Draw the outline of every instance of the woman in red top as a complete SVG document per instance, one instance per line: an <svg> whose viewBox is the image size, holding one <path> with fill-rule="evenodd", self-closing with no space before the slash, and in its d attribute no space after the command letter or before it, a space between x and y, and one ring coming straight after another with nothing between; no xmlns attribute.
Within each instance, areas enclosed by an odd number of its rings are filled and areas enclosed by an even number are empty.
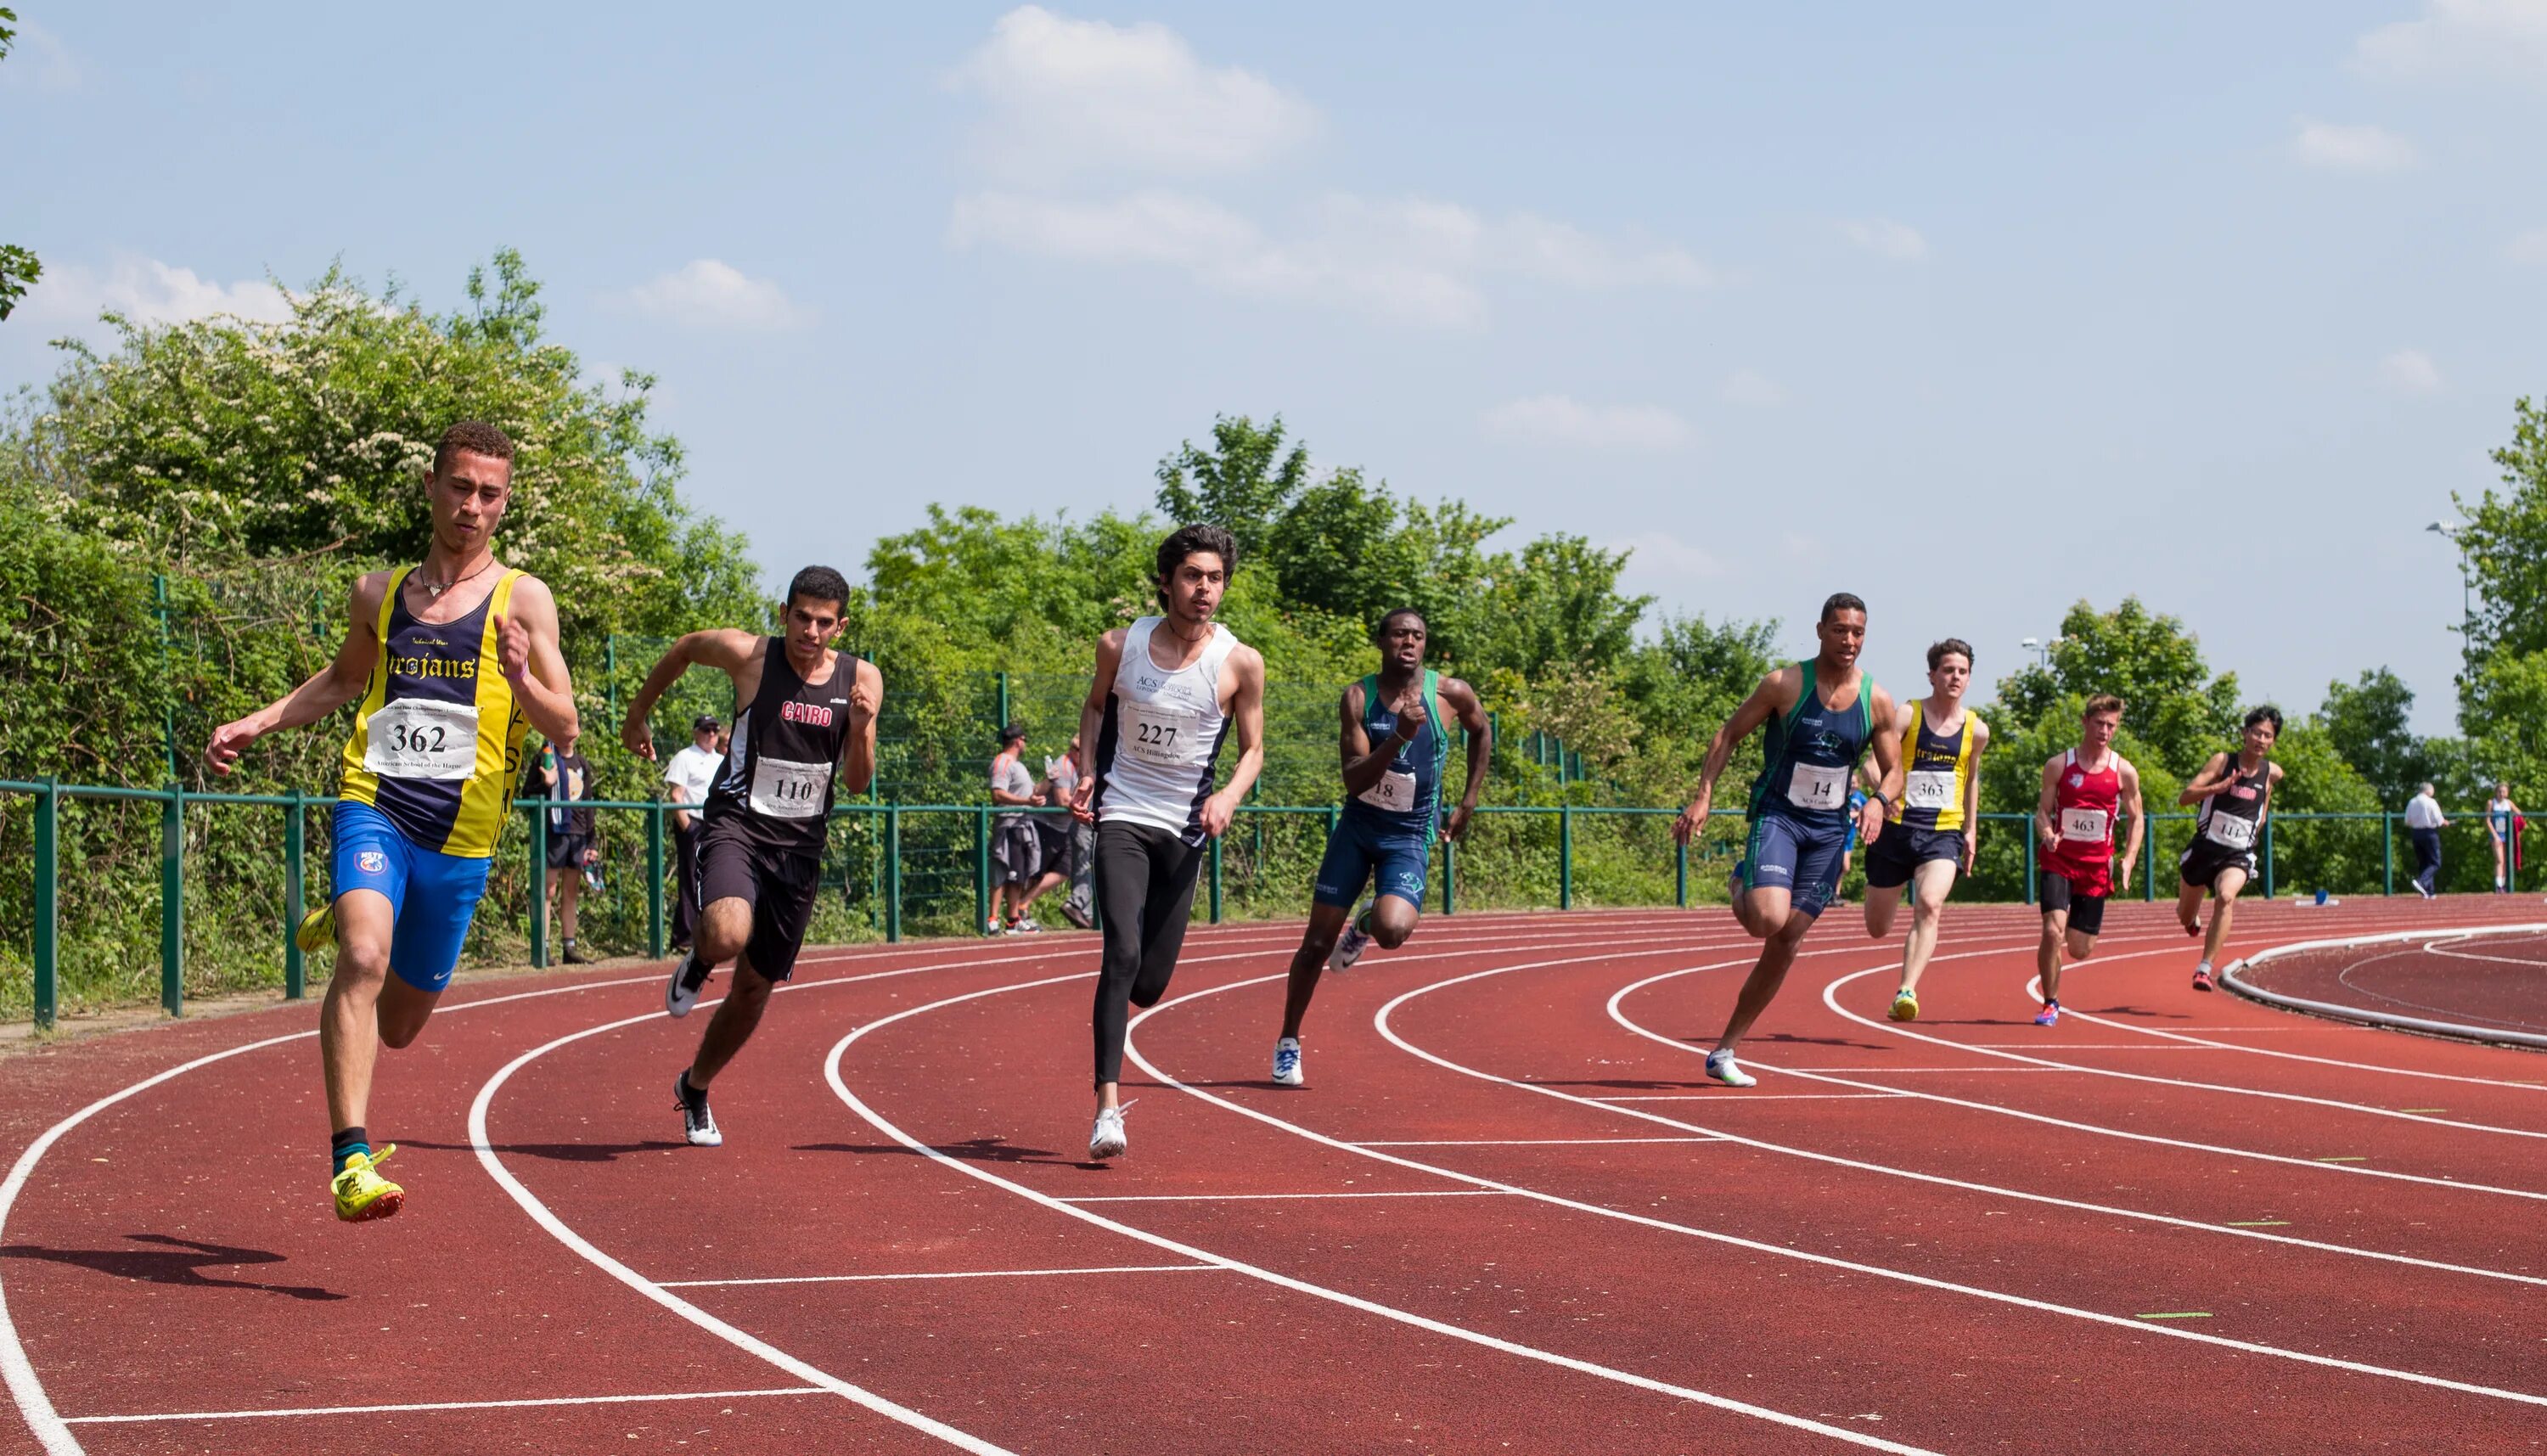
<svg viewBox="0 0 2547 1456"><path fill-rule="evenodd" d="M2139 773L2111 746L2125 709L2121 698L2101 694L2085 704L2080 746L2050 758L2044 765L2037 819L2043 932L2038 948L2038 965L2045 1000L2035 1024L2054 1026L2060 1017L2059 988L2064 945L2068 959L2082 961L2091 955L2102 925L2105 903L2117 884L2128 886L2145 830ZM2113 836L2117 814L2128 820L2128 833L2116 876Z"/></svg>

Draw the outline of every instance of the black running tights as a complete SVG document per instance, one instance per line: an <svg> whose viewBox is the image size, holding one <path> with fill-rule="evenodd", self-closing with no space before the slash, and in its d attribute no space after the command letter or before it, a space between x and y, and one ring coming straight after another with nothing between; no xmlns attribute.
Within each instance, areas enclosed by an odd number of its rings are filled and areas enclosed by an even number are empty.
<svg viewBox="0 0 2547 1456"><path fill-rule="evenodd" d="M1119 820L1100 822L1096 831L1095 886L1102 915L1103 952L1094 1010L1096 1082L1119 1082L1130 1005L1151 1007L1164 995L1182 948L1204 848L1186 844L1171 830Z"/></svg>

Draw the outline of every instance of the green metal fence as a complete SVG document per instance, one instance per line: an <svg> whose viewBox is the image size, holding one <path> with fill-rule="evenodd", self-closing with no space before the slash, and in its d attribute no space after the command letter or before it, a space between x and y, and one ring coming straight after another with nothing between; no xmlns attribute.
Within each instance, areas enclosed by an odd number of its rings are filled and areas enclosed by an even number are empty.
<svg viewBox="0 0 2547 1456"><path fill-rule="evenodd" d="M1673 810L1565 804L1480 807L1462 845L1445 843L1433 859L1428 898L1445 914L1471 905L1691 904L1694 868L1706 901L1720 899L1706 879L1730 867L1741 843L1739 811L1718 811L1693 846L1672 840ZM61 812L79 801L156 807L159 830L158 977L161 1007L178 1016L186 1005L188 817L220 809L268 810L281 815L283 853L272 923L286 997L305 995L307 969L291 933L312 903L310 811L332 809L333 796L223 794L0 780L0 794L33 798L33 1015L39 1029L54 1025L60 999ZM825 913L817 935L898 941L913 933L979 933L996 901L990 848L994 817L1018 811L983 805L847 803L834 809L824 862ZM1196 915L1211 921L1304 913L1317 857L1342 811L1338 806L1248 806L1210 847ZM2283 889L2396 893L2400 815L2385 814L2272 815L2258 844L2259 888L2269 898ZM601 926L600 939L659 958L666 946L670 804L586 800L571 806L637 822L637 834L617 837L613 895L582 909L586 930ZM528 818L520 849L504 851L513 879L481 909L489 936L524 926L531 965L549 965L549 800L521 799L513 806ZM2154 814L2136 878L2145 900L2175 893L2172 863L2190 837L2193 814ZM2030 814L1985 814L1983 838L2031 839ZM2024 899L2038 898L2033 854L2025 853Z"/></svg>

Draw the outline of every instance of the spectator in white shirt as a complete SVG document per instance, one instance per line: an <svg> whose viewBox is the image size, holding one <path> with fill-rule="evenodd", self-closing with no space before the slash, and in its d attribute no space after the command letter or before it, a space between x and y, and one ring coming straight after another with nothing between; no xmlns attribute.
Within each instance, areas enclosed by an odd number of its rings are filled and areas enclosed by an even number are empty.
<svg viewBox="0 0 2547 1456"><path fill-rule="evenodd" d="M2405 810L2405 818L2418 866L2414 882L2419 894L2426 899L2434 898L2441 861L2440 829L2449 824L2434 797L2434 786L2426 781Z"/></svg>
<svg viewBox="0 0 2547 1456"><path fill-rule="evenodd" d="M693 743L675 753L665 764L662 781L665 801L669 804L703 806L724 758L719 745L720 722L714 715L702 715L693 722ZM669 814L677 850L676 900L670 947L676 954L690 949L699 911L695 866L700 811L675 807Z"/></svg>

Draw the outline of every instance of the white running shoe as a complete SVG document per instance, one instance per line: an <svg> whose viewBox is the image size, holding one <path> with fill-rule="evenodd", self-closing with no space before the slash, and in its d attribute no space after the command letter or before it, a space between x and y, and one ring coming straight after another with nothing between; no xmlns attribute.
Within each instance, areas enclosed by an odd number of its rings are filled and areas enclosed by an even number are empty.
<svg viewBox="0 0 2547 1456"><path fill-rule="evenodd" d="M693 1008L713 971L692 952L688 953L676 964L665 985L664 1004L667 1014L675 1019L685 1017Z"/></svg>
<svg viewBox="0 0 2547 1456"><path fill-rule="evenodd" d="M1008 926L1008 934L1032 934L1041 932L1041 928L1031 917L1021 917Z"/></svg>
<svg viewBox="0 0 2547 1456"><path fill-rule="evenodd" d="M1128 1141L1124 1125L1123 1108L1102 1109L1097 1114L1089 1146L1090 1159L1099 1161L1124 1155L1128 1150Z"/></svg>
<svg viewBox="0 0 2547 1456"><path fill-rule="evenodd" d="M1710 1053L1706 1060L1705 1069L1707 1075L1727 1085L1739 1088L1755 1086L1757 1079L1742 1070L1730 1050L1718 1049Z"/></svg>
<svg viewBox="0 0 2547 1456"><path fill-rule="evenodd" d="M1340 973L1350 970L1369 946L1371 937L1360 929L1358 922L1349 922L1329 956L1327 964L1328 971Z"/></svg>
<svg viewBox="0 0 2547 1456"><path fill-rule="evenodd" d="M699 1094L693 1106L685 1068L676 1077L676 1103L683 1115L685 1137L688 1145L698 1147L721 1147L723 1137L710 1111L705 1094Z"/></svg>
<svg viewBox="0 0 2547 1456"><path fill-rule="evenodd" d="M1298 1039L1293 1037L1281 1037L1277 1042L1273 1061L1272 1079L1278 1085L1295 1087L1304 1085L1301 1048Z"/></svg>

